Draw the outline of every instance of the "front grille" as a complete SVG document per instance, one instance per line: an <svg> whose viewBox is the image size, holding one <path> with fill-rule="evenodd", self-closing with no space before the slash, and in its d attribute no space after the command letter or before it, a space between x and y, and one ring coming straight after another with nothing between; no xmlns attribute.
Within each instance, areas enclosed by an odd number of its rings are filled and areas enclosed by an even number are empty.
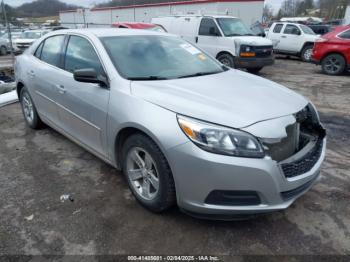
<svg viewBox="0 0 350 262"><path fill-rule="evenodd" d="M303 174L311 170L317 162L319 159L321 155L323 146L323 139L319 138L314 147L301 158L293 162L281 164L281 167L285 176L285 177L290 178Z"/></svg>
<svg viewBox="0 0 350 262"><path fill-rule="evenodd" d="M310 104L294 115L296 122L286 127L287 136L278 142L273 143L266 139L261 139L266 153L268 155L274 160L278 162L286 178L289 178L304 174L312 169L321 156L323 145L323 139L325 136L325 131L319 122L317 114L312 106Z"/></svg>
<svg viewBox="0 0 350 262"><path fill-rule="evenodd" d="M273 47L271 46L255 46L254 49L256 56L256 57L261 58L266 58L271 56L273 51Z"/></svg>

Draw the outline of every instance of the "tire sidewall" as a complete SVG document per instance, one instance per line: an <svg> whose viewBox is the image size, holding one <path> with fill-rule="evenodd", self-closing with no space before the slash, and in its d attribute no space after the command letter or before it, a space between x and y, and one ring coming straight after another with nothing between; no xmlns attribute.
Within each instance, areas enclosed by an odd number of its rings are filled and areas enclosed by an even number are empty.
<svg viewBox="0 0 350 262"><path fill-rule="evenodd" d="M311 53L313 48L313 47L312 45L308 45L306 46L302 49L301 58L304 62L310 62L311 60L311 54L309 59L304 58L306 57L305 56L306 51L311 49Z"/></svg>
<svg viewBox="0 0 350 262"><path fill-rule="evenodd" d="M340 55L336 54L331 54L329 55L328 55L323 59L321 63L322 65L322 71L327 74L330 75L338 75L342 74L345 70L345 62L344 58ZM334 72L327 71L326 67L325 66L326 61L331 57L335 57L340 60L341 64L341 69L337 72L334 73Z"/></svg>
<svg viewBox="0 0 350 262"><path fill-rule="evenodd" d="M221 63L232 68L235 68L234 57L232 55L225 53L226 54L222 54L217 57L217 60ZM228 60L230 65L227 65L221 62L221 60L224 60L222 59L226 59Z"/></svg>
<svg viewBox="0 0 350 262"><path fill-rule="evenodd" d="M122 162L123 173L130 189L137 200L145 207L150 210L154 212L160 212L164 210L168 197L168 193L171 188L169 188L169 184L174 182L172 181L168 181L172 179L172 175L168 164L164 156L156 144L149 138L141 134L133 135L126 140L123 146L122 153ZM153 159L155 165L158 172L159 186L159 190L156 196L151 200L147 200L138 195L138 194L133 187L129 178L127 174L126 158L131 149L135 147L138 147L143 149L149 153Z"/></svg>
<svg viewBox="0 0 350 262"><path fill-rule="evenodd" d="M40 125L41 123L33 100L26 87L23 87L21 90L19 99L21 106L22 111L26 124L30 127L34 129L37 129ZM26 119L23 103L23 98L24 94L27 94L28 97L31 101L33 108L33 120L31 123L27 121L27 117Z"/></svg>

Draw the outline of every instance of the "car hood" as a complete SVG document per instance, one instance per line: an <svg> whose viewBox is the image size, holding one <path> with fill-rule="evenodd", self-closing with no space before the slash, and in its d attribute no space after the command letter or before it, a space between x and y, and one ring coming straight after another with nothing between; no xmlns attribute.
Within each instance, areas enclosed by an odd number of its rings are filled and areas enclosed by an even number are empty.
<svg viewBox="0 0 350 262"><path fill-rule="evenodd" d="M22 44L23 43L24 44L28 43L32 43L37 39L15 39L13 42L17 44Z"/></svg>
<svg viewBox="0 0 350 262"><path fill-rule="evenodd" d="M157 105L180 114L206 121L236 128L246 127L257 122L292 114L297 112L307 105L308 101L300 95L284 87L263 78L237 70L229 70L222 73L204 76L179 79L156 81L131 81L131 93L136 96Z"/></svg>
<svg viewBox="0 0 350 262"><path fill-rule="evenodd" d="M272 45L272 41L266 38L255 36L234 36L236 37L232 37L235 41L237 44L242 45L259 46L263 46Z"/></svg>

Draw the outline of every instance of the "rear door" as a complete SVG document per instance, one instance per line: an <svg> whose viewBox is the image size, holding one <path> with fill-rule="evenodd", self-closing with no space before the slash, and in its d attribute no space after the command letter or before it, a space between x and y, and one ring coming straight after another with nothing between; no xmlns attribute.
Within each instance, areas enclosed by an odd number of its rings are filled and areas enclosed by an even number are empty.
<svg viewBox="0 0 350 262"><path fill-rule="evenodd" d="M55 35L44 40L39 46L34 54L33 64L27 70L28 79L31 79L31 90L33 90L32 95L38 111L40 115L54 124L57 125L59 122L56 103L58 93L57 92L57 83L60 81L59 72L63 70L60 67L62 56L62 52L64 44L65 35Z"/></svg>
<svg viewBox="0 0 350 262"><path fill-rule="evenodd" d="M201 21L199 26L198 35L196 43L198 46L210 54L215 57L218 52L219 38L220 37L222 36L220 31L216 23L213 18L208 18L204 17Z"/></svg>
<svg viewBox="0 0 350 262"><path fill-rule="evenodd" d="M81 143L103 157L107 157L106 142L106 135L107 113L110 92L109 88L101 86L97 84L78 82L74 80L73 72L78 69L95 69L98 74L106 76L105 71L99 56L91 41L83 36L71 35L67 40L65 56L63 63L63 69L60 73L61 80L59 85L58 110L61 124L63 129Z"/></svg>

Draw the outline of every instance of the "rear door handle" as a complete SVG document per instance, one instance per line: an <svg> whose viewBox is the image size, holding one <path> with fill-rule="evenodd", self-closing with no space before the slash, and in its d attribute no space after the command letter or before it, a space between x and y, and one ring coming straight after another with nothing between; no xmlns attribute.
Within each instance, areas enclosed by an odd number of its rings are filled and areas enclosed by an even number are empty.
<svg viewBox="0 0 350 262"><path fill-rule="evenodd" d="M66 91L64 86L62 85L56 85L56 87L58 91L60 94L64 94Z"/></svg>

